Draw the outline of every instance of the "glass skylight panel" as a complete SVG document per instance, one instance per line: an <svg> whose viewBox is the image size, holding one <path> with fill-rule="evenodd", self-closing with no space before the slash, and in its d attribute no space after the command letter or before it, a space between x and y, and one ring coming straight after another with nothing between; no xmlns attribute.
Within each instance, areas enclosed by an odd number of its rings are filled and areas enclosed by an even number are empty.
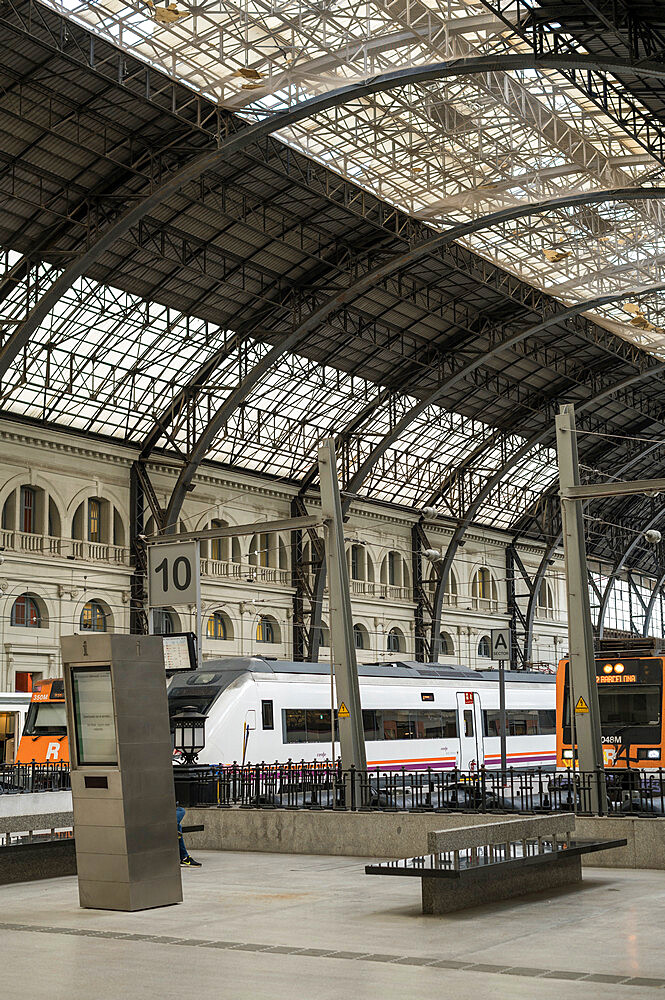
<svg viewBox="0 0 665 1000"><path fill-rule="evenodd" d="M438 229L513 204L605 187L636 186L648 179L658 163L569 81L552 70L528 70L455 77L358 99L278 133L285 141ZM460 0L445 4L413 0L407 5L371 2L358 7L349 0L326 4L293 0L277 5L271 0L206 0L193 6L178 0L175 20L142 2L47 0L57 10L251 120L354 81L400 68L503 51L529 53L529 47L482 7ZM534 216L508 231L484 231L463 239L471 249L568 302L596 296L611 288L632 287L638 263L622 235L609 236L599 251L597 231L602 205L569 217L567 234L554 240L550 224ZM651 241L660 244L665 228L656 204L622 206L627 225L648 230ZM650 264L639 269L641 285L662 274L659 247L644 244L644 237L636 253ZM660 333L638 331L620 315L614 316L622 335L656 351ZM587 267L590 256L599 265Z"/></svg>

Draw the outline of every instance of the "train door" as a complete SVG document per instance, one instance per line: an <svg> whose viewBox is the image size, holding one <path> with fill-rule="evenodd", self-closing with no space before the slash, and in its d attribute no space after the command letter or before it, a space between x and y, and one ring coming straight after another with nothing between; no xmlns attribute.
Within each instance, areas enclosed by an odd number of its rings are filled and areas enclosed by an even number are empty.
<svg viewBox="0 0 665 1000"><path fill-rule="evenodd" d="M461 770L476 770L484 764L484 740L480 699L478 692L467 691L457 693L458 724L460 748L458 765Z"/></svg>

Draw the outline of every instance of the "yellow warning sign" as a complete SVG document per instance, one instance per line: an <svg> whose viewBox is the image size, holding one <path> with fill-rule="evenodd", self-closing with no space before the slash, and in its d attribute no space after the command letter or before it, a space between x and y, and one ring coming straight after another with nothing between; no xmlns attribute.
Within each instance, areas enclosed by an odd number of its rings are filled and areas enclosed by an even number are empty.
<svg viewBox="0 0 665 1000"><path fill-rule="evenodd" d="M590 711L587 704L583 697L579 697L578 701L576 702L575 709L575 714L586 714Z"/></svg>
<svg viewBox="0 0 665 1000"><path fill-rule="evenodd" d="M349 711L344 702L342 702L339 708L338 713L338 718L349 718L350 714Z"/></svg>

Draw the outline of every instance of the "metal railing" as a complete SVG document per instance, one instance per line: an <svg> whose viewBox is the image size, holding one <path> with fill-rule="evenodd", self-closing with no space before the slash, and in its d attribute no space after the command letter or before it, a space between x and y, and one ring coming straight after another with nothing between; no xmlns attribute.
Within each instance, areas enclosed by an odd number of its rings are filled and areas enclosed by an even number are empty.
<svg viewBox="0 0 665 1000"><path fill-rule="evenodd" d="M124 565L129 565L129 548L104 542L94 542L78 539L46 535L30 532L21 532L10 529L0 529L0 546L7 549L58 557L70 557L87 561L96 561Z"/></svg>
<svg viewBox="0 0 665 1000"><path fill-rule="evenodd" d="M6 764L0 765L0 794L67 790L71 788L69 764L55 763Z"/></svg>
<svg viewBox="0 0 665 1000"><path fill-rule="evenodd" d="M174 769L177 796L182 805L257 808L320 809L370 811L456 811L525 813L567 811L591 815L592 789L602 775L594 772L566 772L542 769L505 771L484 769L473 771L427 769L422 771L369 769L344 771L329 763L310 763L302 761L288 763L178 767ZM627 770L605 772L609 813L665 816L665 775L661 770L647 773Z"/></svg>
<svg viewBox="0 0 665 1000"><path fill-rule="evenodd" d="M209 806L269 809L273 808L405 812L448 812L452 811L530 813L568 811L592 816L591 792L603 772L558 771L554 769L510 770L484 769L474 771L425 769L421 770L343 769L329 762L290 761L286 763L174 766L176 797L183 806ZM608 794L608 812L615 815L665 816L665 773L662 768L649 771L611 769L603 773ZM57 763L39 764L0 764L0 794L61 790L71 788L69 765Z"/></svg>

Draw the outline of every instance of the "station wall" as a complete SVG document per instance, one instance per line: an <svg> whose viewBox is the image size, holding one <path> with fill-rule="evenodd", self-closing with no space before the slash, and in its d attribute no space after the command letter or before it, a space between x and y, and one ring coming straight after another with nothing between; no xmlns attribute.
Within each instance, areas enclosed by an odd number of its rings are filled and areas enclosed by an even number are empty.
<svg viewBox="0 0 665 1000"><path fill-rule="evenodd" d="M56 676L60 670L60 635L92 629L128 631L131 569L129 555L129 477L136 450L119 444L101 442L84 435L4 420L0 422L0 446L4 459L0 476L0 690L13 690L27 675ZM282 537L258 535L202 545L202 593L204 616L203 658L258 654L288 659L292 654L292 598L289 533ZM358 500L346 525L347 551L360 662L414 657L414 605L411 575L411 530L418 513ZM441 661L488 669L492 664L485 654L490 629L507 625L505 551L512 536L498 531L476 528L470 530L454 564L441 621L445 640ZM288 517L296 490L290 484L203 464L181 515L181 529L189 531L219 525ZM562 558L554 560L538 609L532 660L553 668L566 646L565 605ZM148 468L160 503L165 507L177 475L176 461L159 457ZM162 617L161 627L176 631L194 629L194 607L172 608ZM533 572L541 559L542 548L526 544L518 549L525 567ZM443 523L427 533L436 548L445 548L454 527ZM423 559L424 579L432 576L432 563ZM323 622L327 624L327 601L324 597ZM155 530L148 521L145 533Z"/></svg>

